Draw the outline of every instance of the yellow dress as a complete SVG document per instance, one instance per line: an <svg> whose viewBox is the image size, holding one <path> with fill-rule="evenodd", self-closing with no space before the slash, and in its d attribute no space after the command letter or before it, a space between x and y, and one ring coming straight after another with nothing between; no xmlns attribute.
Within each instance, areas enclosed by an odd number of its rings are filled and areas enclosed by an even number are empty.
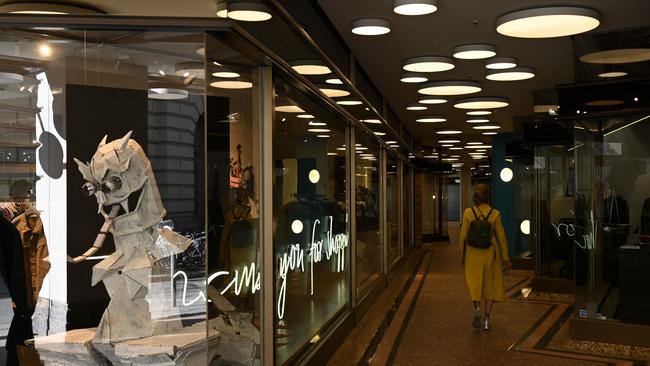
<svg viewBox="0 0 650 366"><path fill-rule="evenodd" d="M479 301L483 299L487 299L501 302L505 300L504 280L502 266L503 261L509 260L507 241L501 219L500 212L494 208L487 221L492 225L493 230L492 245L486 249L475 248L464 244L467 236L470 224L475 218L470 207L464 211L460 230L459 243L461 254L465 249L465 259L464 261L466 281L470 295L472 301ZM487 215L491 207L487 204L482 204L474 208L478 217Z"/></svg>

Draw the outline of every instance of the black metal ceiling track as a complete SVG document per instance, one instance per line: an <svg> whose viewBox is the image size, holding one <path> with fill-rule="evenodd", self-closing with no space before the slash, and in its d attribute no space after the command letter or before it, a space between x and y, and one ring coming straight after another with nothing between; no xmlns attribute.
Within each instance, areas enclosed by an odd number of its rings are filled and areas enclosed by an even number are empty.
<svg viewBox="0 0 650 366"><path fill-rule="evenodd" d="M343 81L345 86L355 93L371 110L382 122L382 126L386 128L397 139L401 146L405 147L411 152L415 152L411 142L407 142L400 133L395 130L369 100L356 87L340 69L316 43L310 35L304 29L277 0L264 0L267 5L272 9L273 13L279 17L299 38L303 40L308 47L312 50L339 79ZM370 131L365 125L358 123L357 124ZM377 139L383 143L383 140ZM349 49L346 44L345 48ZM358 122L355 117L355 122Z"/></svg>

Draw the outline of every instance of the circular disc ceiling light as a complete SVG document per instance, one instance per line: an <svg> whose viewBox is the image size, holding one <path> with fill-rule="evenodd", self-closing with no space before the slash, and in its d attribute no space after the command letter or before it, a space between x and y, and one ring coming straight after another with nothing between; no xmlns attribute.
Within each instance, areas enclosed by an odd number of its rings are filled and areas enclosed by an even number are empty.
<svg viewBox="0 0 650 366"><path fill-rule="evenodd" d="M535 76L535 69L528 67L516 67L505 70L493 70L489 71L486 77L488 80L497 81L513 81L524 80L532 78Z"/></svg>
<svg viewBox="0 0 650 366"><path fill-rule="evenodd" d="M501 127L501 126L494 124L479 124L474 126L471 128L478 130L493 130L500 129Z"/></svg>
<svg viewBox="0 0 650 366"><path fill-rule="evenodd" d="M343 85L343 83L340 79L336 78L329 78L328 80L327 78L325 82L328 84L337 85Z"/></svg>
<svg viewBox="0 0 650 366"><path fill-rule="evenodd" d="M27 14L52 15L65 15L69 14L78 15L91 15L106 14L102 11L91 7L68 4L62 4L42 2L14 2L9 4L0 5L0 13Z"/></svg>
<svg viewBox="0 0 650 366"><path fill-rule="evenodd" d="M424 123L438 123L447 121L447 118L443 116L437 115L431 115L427 116L422 116L417 118L415 122Z"/></svg>
<svg viewBox="0 0 650 366"><path fill-rule="evenodd" d="M418 103L425 104L443 104L447 102L447 99L439 97L427 96L423 97L418 98Z"/></svg>
<svg viewBox="0 0 650 366"><path fill-rule="evenodd" d="M361 18L363 19L358 19L352 22L352 33L359 35L371 36L380 35L386 34L390 32L390 22L384 19L378 18Z"/></svg>
<svg viewBox="0 0 650 366"><path fill-rule="evenodd" d="M436 131L436 134L443 135L453 135L462 134L462 130L453 128L447 128L445 129L441 129Z"/></svg>
<svg viewBox="0 0 650 366"><path fill-rule="evenodd" d="M573 35L589 31L599 26L600 13L592 9L580 7L562 6L551 6L521 10L506 14L497 19L496 26L497 33L507 36L521 38L547 38L567 36Z"/></svg>
<svg viewBox="0 0 650 366"><path fill-rule="evenodd" d="M445 139L443 140L439 140L438 142L442 144L453 144L458 143L461 141L457 139Z"/></svg>
<svg viewBox="0 0 650 366"><path fill-rule="evenodd" d="M502 97L473 97L469 98L462 98L455 101L454 107L460 109L493 109L507 107L509 104L509 99Z"/></svg>
<svg viewBox="0 0 650 366"><path fill-rule="evenodd" d="M467 115L474 116L490 115L493 112L486 110L478 110L474 111L470 111L466 112Z"/></svg>
<svg viewBox="0 0 650 366"><path fill-rule="evenodd" d="M486 131L481 133L483 134L481 135L489 136L493 135L497 135L497 132L493 131Z"/></svg>
<svg viewBox="0 0 650 366"><path fill-rule="evenodd" d="M428 77L420 73L408 72L406 72L401 75L400 81L406 83L419 83L428 81Z"/></svg>
<svg viewBox="0 0 650 366"><path fill-rule="evenodd" d="M623 77L628 75L628 73L623 71L608 71L610 72L605 72L598 74L599 77L604 78L612 78Z"/></svg>
<svg viewBox="0 0 650 366"><path fill-rule="evenodd" d="M364 104L361 101L353 98L347 98L345 99L341 99L336 101L337 104L347 106L352 106Z"/></svg>
<svg viewBox="0 0 650 366"><path fill-rule="evenodd" d="M296 60L289 63L295 71L303 75L323 75L331 73L331 70L326 66L320 60L312 59L307 59L303 60Z"/></svg>
<svg viewBox="0 0 650 366"><path fill-rule="evenodd" d="M488 44L467 44L458 46L454 50L453 57L460 59L484 59L492 57L496 55L496 50L495 46Z"/></svg>
<svg viewBox="0 0 650 366"><path fill-rule="evenodd" d="M485 118L472 118L465 121L468 123L476 124L477 123L485 123L489 122L489 119Z"/></svg>
<svg viewBox="0 0 650 366"><path fill-rule="evenodd" d="M457 80L455 81L451 80L449 81L439 81L423 84L418 91L418 93L426 95L441 95L445 96L450 95L460 95L476 93L482 90L480 83L476 81L464 80Z"/></svg>
<svg viewBox="0 0 650 366"><path fill-rule="evenodd" d="M216 5L216 13L217 17L222 18L226 18L228 17L227 0L217 0Z"/></svg>
<svg viewBox="0 0 650 366"><path fill-rule="evenodd" d="M447 57L439 56L421 56L410 58L405 60L403 65L403 69L407 71L416 72L440 72L450 70L454 68L455 66L453 59Z"/></svg>
<svg viewBox="0 0 650 366"><path fill-rule="evenodd" d="M244 80L238 80L236 77L235 79L225 80L221 80L210 83L212 87L223 89L247 89L252 88L253 84L252 82Z"/></svg>
<svg viewBox="0 0 650 366"><path fill-rule="evenodd" d="M580 57L580 61L588 63L603 64L620 64L641 62L650 60L650 48L629 48L625 49L618 49L595 52L584 55Z"/></svg>
<svg viewBox="0 0 650 366"><path fill-rule="evenodd" d="M402 15L413 16L429 14L433 13L437 11L437 4L435 0L395 0L393 9L395 13Z"/></svg>
<svg viewBox="0 0 650 366"><path fill-rule="evenodd" d="M301 108L295 105L279 105L275 107L275 111L277 112L292 113L305 113L305 111Z"/></svg>
<svg viewBox="0 0 650 366"><path fill-rule="evenodd" d="M322 87L318 89L327 96L331 98L338 97L346 97L350 95L350 93L346 90L329 87Z"/></svg>
<svg viewBox="0 0 650 366"><path fill-rule="evenodd" d="M485 67L493 70L500 70L512 68L517 66L517 60L512 57L493 57L495 58L487 59Z"/></svg>
<svg viewBox="0 0 650 366"><path fill-rule="evenodd" d="M184 99L188 98L189 92L186 90L174 88L148 88L148 98L158 100L177 100Z"/></svg>
<svg viewBox="0 0 650 366"><path fill-rule="evenodd" d="M185 63L180 63L175 66L175 74L179 76L186 77L195 77L203 80L205 76L204 65L202 62L183 62Z"/></svg>
<svg viewBox="0 0 650 366"><path fill-rule="evenodd" d="M429 108L425 105L424 105L417 103L413 103L408 105L407 105L406 109L408 110L415 111L419 111L426 110Z"/></svg>
<svg viewBox="0 0 650 366"><path fill-rule="evenodd" d="M370 118L372 119L361 119L360 122L362 122L370 124L381 124L382 122L378 119L374 119Z"/></svg>
<svg viewBox="0 0 650 366"><path fill-rule="evenodd" d="M227 14L229 18L240 21L255 22L265 21L271 19L272 17L270 10L267 6L260 1L250 0L241 1L229 0L227 7Z"/></svg>

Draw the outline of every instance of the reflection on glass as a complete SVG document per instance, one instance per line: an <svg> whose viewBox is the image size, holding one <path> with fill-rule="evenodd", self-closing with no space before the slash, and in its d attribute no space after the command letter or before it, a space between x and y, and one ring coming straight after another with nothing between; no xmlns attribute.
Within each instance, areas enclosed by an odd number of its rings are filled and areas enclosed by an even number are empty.
<svg viewBox="0 0 650 366"><path fill-rule="evenodd" d="M357 251L356 255L357 265L357 289L360 299L369 289L381 272L381 256L379 201L379 146L375 139L358 129L356 138L357 144L355 148L357 156L356 161L356 229Z"/></svg>
<svg viewBox="0 0 650 366"><path fill-rule="evenodd" d="M413 243L410 232L411 228L411 214L412 210L411 193L411 169L410 165L407 160L403 165L403 222L402 229L403 241L405 250L412 247Z"/></svg>
<svg viewBox="0 0 650 366"><path fill-rule="evenodd" d="M276 105L294 105L309 114L310 118L276 109L273 124L273 161L274 167L273 190L275 273L276 360L278 364L291 363L296 354L312 340L323 336L328 322L345 307L349 300L348 270L349 266L348 217L346 194L346 154L345 125L326 110L280 80L276 80Z"/></svg>
<svg viewBox="0 0 650 366"><path fill-rule="evenodd" d="M399 216L398 212L399 192L399 185L398 162L397 156L391 153L387 153L387 169L386 184L386 212L387 238L387 262L389 266L400 256L399 240Z"/></svg>

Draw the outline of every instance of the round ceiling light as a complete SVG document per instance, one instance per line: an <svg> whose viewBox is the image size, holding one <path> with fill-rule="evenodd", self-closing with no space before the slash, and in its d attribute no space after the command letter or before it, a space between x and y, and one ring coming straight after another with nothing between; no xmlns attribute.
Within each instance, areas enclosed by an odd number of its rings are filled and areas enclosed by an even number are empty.
<svg viewBox="0 0 650 366"><path fill-rule="evenodd" d="M325 83L326 82L328 84L339 85L343 85L343 83L340 79L336 78L329 78L331 79L326 79Z"/></svg>
<svg viewBox="0 0 650 366"><path fill-rule="evenodd" d="M381 35L386 34L390 32L390 22L387 20L379 18L361 18L363 19L358 19L352 22L352 33L359 35L372 36L377 35Z"/></svg>
<svg viewBox="0 0 650 366"><path fill-rule="evenodd" d="M106 14L102 11L91 7L68 4L62 4L42 2L14 2L8 4L0 5L0 13L24 14L47 15L67 15L71 14L76 15L91 15Z"/></svg>
<svg viewBox="0 0 650 366"><path fill-rule="evenodd" d="M322 62L318 60L312 59L306 60L297 60L290 62L290 64L294 70L300 74L305 75L323 75L331 73L331 70Z"/></svg>
<svg viewBox="0 0 650 366"><path fill-rule="evenodd" d="M476 141L472 142L467 142L467 145L483 145L483 143L481 142Z"/></svg>
<svg viewBox="0 0 650 366"><path fill-rule="evenodd" d="M226 18L228 17L227 0L217 0L216 5L216 13L217 17L222 18Z"/></svg>
<svg viewBox="0 0 650 366"><path fill-rule="evenodd" d="M455 66L453 59L447 57L439 56L421 56L410 58L405 60L403 65L403 69L407 71L416 72L440 72L450 70L454 68Z"/></svg>
<svg viewBox="0 0 650 366"><path fill-rule="evenodd" d="M215 77L226 78L236 78L241 76L239 73L231 71L229 71L225 69L211 73L213 74L211 75Z"/></svg>
<svg viewBox="0 0 650 366"><path fill-rule="evenodd" d="M491 111L483 110L477 110L475 111L470 111L466 112L467 115L474 116L490 115L492 113Z"/></svg>
<svg viewBox="0 0 650 366"><path fill-rule="evenodd" d="M227 7L227 14L230 19L249 22L257 22L266 21L272 18L270 10L267 6L260 1L256 0L245 0L241 1L233 0L229 0Z"/></svg>
<svg viewBox="0 0 650 366"><path fill-rule="evenodd" d="M347 91L342 89L338 89L329 87L323 87L318 89L327 96L331 98L338 97L345 97L350 95L351 94Z"/></svg>
<svg viewBox="0 0 650 366"><path fill-rule="evenodd" d="M172 88L148 88L148 98L158 100L177 100L189 98L188 97L189 94L187 90Z"/></svg>
<svg viewBox="0 0 650 366"><path fill-rule="evenodd" d="M312 121L308 122L308 125L313 126L326 126L327 124L323 122L317 121Z"/></svg>
<svg viewBox="0 0 650 366"><path fill-rule="evenodd" d="M480 130L494 130L499 129L502 127L496 124L480 124L472 127L473 129ZM480 145L476 145L474 146L478 146Z"/></svg>
<svg viewBox="0 0 650 366"><path fill-rule="evenodd" d="M454 48L453 57L460 59L484 59L492 57L496 55L496 50L495 46L488 44L464 44L466 45L461 45Z"/></svg>
<svg viewBox="0 0 650 366"><path fill-rule="evenodd" d="M603 64L621 64L641 62L650 60L650 48L630 48L626 49L618 49L601 51L587 54L580 57L580 61L588 63Z"/></svg>
<svg viewBox="0 0 650 366"><path fill-rule="evenodd" d="M489 122L489 119L485 118L471 118L466 121L468 123L485 123Z"/></svg>
<svg viewBox="0 0 650 366"><path fill-rule="evenodd" d="M290 113L304 113L305 111L301 108L295 105L279 105L275 107L275 111L279 112Z"/></svg>
<svg viewBox="0 0 650 366"><path fill-rule="evenodd" d="M193 77L201 79L205 78L204 66L202 62L183 62L185 63L180 63L175 66L175 73L177 76L188 77Z"/></svg>
<svg viewBox="0 0 650 366"><path fill-rule="evenodd" d="M623 77L628 75L628 73L623 71L608 71L610 72L605 72L598 74L599 77L604 78L612 78Z"/></svg>
<svg viewBox="0 0 650 366"><path fill-rule="evenodd" d="M461 147L449 147L449 150L452 151L456 151L463 150L463 148Z"/></svg>
<svg viewBox="0 0 650 366"><path fill-rule="evenodd" d="M422 116L417 118L415 122L424 123L438 123L447 121L447 118L443 116L435 115L432 115L428 116Z"/></svg>
<svg viewBox="0 0 650 366"><path fill-rule="evenodd" d="M495 70L500 70L512 68L517 66L517 60L512 57L494 57L486 61L485 68Z"/></svg>
<svg viewBox="0 0 650 366"><path fill-rule="evenodd" d="M453 144L442 144L441 147L453 147Z"/></svg>
<svg viewBox="0 0 650 366"><path fill-rule="evenodd" d="M437 11L437 4L435 0L395 0L393 9L395 13L402 15L413 16L430 14Z"/></svg>
<svg viewBox="0 0 650 366"><path fill-rule="evenodd" d="M361 119L360 122L362 122L370 124L381 124L382 122L378 119Z"/></svg>
<svg viewBox="0 0 650 366"><path fill-rule="evenodd" d="M524 80L532 78L535 76L535 72L533 68L527 67L516 67L505 70L492 70L488 72L486 78L493 81L513 81Z"/></svg>
<svg viewBox="0 0 650 366"><path fill-rule="evenodd" d="M424 96L426 97L421 97L418 99L418 103L425 104L443 104L447 102L447 99L439 97L429 96Z"/></svg>
<svg viewBox="0 0 650 366"><path fill-rule="evenodd" d="M385 136L386 134L385 132L375 131L374 130L374 134L378 136Z"/></svg>
<svg viewBox="0 0 650 366"><path fill-rule="evenodd" d="M400 81L406 83L419 83L428 81L428 77L420 73L408 72L406 72L401 75Z"/></svg>
<svg viewBox="0 0 650 366"><path fill-rule="evenodd" d="M347 98L345 99L341 99L336 101L337 104L347 106L352 106L364 104L359 100L351 98Z"/></svg>
<svg viewBox="0 0 650 366"><path fill-rule="evenodd" d="M307 130L308 132L319 133L327 133L332 131L330 129L320 128L312 128Z"/></svg>
<svg viewBox="0 0 650 366"><path fill-rule="evenodd" d="M509 104L509 99L502 97L473 97L469 98L462 98L455 101L454 107L460 109L493 109L507 107Z"/></svg>
<svg viewBox="0 0 650 366"><path fill-rule="evenodd" d="M442 140L437 141L442 144L453 144L458 143L461 141L457 139L444 139Z"/></svg>
<svg viewBox="0 0 650 366"><path fill-rule="evenodd" d="M310 114L300 114L296 116L297 118L306 119L313 119L316 117Z"/></svg>
<svg viewBox="0 0 650 366"><path fill-rule="evenodd" d="M425 105L424 105L417 103L413 103L408 105L407 105L406 109L408 110L415 111L419 111L426 110L429 108Z"/></svg>
<svg viewBox="0 0 650 366"><path fill-rule="evenodd" d="M245 89L252 88L253 84L251 82L242 80L220 80L222 81L217 81L210 83L211 86L216 88L227 89Z"/></svg>
<svg viewBox="0 0 650 366"><path fill-rule="evenodd" d="M436 131L436 134L443 135L453 135L462 134L462 130L453 128L447 128L445 129L441 129Z"/></svg>
<svg viewBox="0 0 650 366"><path fill-rule="evenodd" d="M496 26L497 32L503 35L520 38L547 38L567 36L573 35L589 31L599 26L600 13L592 9L580 7L560 6L551 6L549 7L544 7L521 10L506 14L497 19Z"/></svg>
<svg viewBox="0 0 650 366"><path fill-rule="evenodd" d="M455 81L439 81L423 84L418 91L418 93L426 95L460 95L476 93L482 90L481 84L477 81L463 80L459 80Z"/></svg>
<svg viewBox="0 0 650 366"><path fill-rule="evenodd" d="M483 134L481 135L489 136L493 135L497 135L497 132L493 131L486 131L481 133Z"/></svg>

